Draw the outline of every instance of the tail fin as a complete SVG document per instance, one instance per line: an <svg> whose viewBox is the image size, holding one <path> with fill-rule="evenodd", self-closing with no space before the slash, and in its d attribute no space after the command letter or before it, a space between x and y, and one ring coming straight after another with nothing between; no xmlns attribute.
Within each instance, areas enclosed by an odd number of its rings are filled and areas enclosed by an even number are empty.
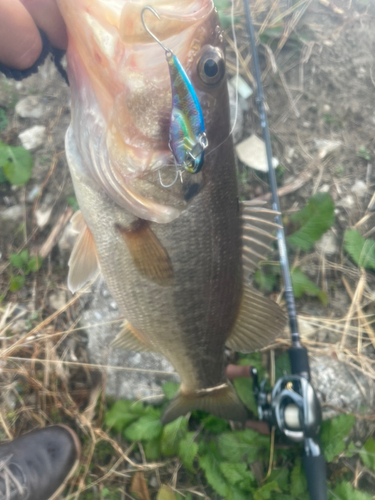
<svg viewBox="0 0 375 500"><path fill-rule="evenodd" d="M228 382L216 388L198 392L184 393L179 391L166 409L162 417L162 423L166 424L181 416L185 415L189 412L195 410L200 410L208 412L218 417L231 420L244 422L247 418L247 411L239 399L232 385Z"/></svg>

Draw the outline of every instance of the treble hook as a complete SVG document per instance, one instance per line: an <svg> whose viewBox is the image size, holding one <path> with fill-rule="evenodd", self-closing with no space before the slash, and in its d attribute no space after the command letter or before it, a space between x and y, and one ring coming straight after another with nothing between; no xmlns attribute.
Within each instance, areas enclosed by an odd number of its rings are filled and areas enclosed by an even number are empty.
<svg viewBox="0 0 375 500"><path fill-rule="evenodd" d="M172 50L168 49L149 29L146 25L144 18L144 13L147 9L148 10L154 14L158 19L161 19L159 14L158 13L153 7L149 6L146 6L142 9L141 14L141 18L144 28L147 32L164 50L167 56L169 56L173 55L173 54Z"/></svg>

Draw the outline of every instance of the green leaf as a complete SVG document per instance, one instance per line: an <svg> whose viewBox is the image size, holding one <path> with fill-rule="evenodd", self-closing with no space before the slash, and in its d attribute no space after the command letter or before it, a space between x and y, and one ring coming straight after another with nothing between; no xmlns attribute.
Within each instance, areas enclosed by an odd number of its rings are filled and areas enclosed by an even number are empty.
<svg viewBox="0 0 375 500"><path fill-rule="evenodd" d="M223 475L226 479L229 484L233 486L237 485L241 490L252 491L253 487L256 483L255 478L253 474L247 467L247 463L238 463L222 462L219 466L221 471Z"/></svg>
<svg viewBox="0 0 375 500"><path fill-rule="evenodd" d="M272 500L295 500L295 497L293 497L289 495L282 493L274 493L272 497Z"/></svg>
<svg viewBox="0 0 375 500"><path fill-rule="evenodd" d="M375 470L375 441L373 438L369 438L366 442L361 450L359 451L362 462L370 469L371 469Z"/></svg>
<svg viewBox="0 0 375 500"><path fill-rule="evenodd" d="M19 276L12 276L10 279L10 283L9 290L12 292L19 290L25 283L25 277L21 275L17 275Z"/></svg>
<svg viewBox="0 0 375 500"><path fill-rule="evenodd" d="M182 495L176 492L175 493L176 500L193 500L192 494L190 493L185 493L185 496Z"/></svg>
<svg viewBox="0 0 375 500"><path fill-rule="evenodd" d="M345 447L344 438L346 438L350 432L355 422L355 417L352 415L344 415L344 414L331 420L323 422L321 433L321 441L325 457L327 462L331 462L335 457L344 451Z"/></svg>
<svg viewBox="0 0 375 500"><path fill-rule="evenodd" d="M157 495L156 500L176 500L176 498L175 494L172 489L168 486L166 485L162 485L159 490Z"/></svg>
<svg viewBox="0 0 375 500"><path fill-rule="evenodd" d="M271 481L276 481L281 490L285 492L290 492L289 477L289 471L285 466L284 468L271 470L272 471L269 477L268 481L273 482Z"/></svg>
<svg viewBox="0 0 375 500"><path fill-rule="evenodd" d="M335 219L334 212L334 204L331 196L327 193L318 193L311 198L306 206L299 212L291 216L292 221L300 225L300 229L288 237L287 239L290 244L306 251L311 249L316 241L333 225Z"/></svg>
<svg viewBox="0 0 375 500"><path fill-rule="evenodd" d="M250 409L257 417L257 406L254 395L253 390L253 382L251 378L235 378L232 382L240 399L247 408Z"/></svg>
<svg viewBox="0 0 375 500"><path fill-rule="evenodd" d="M167 382L163 384L162 389L167 399L170 400L175 396L178 390L180 385L179 383L171 382Z"/></svg>
<svg viewBox="0 0 375 500"><path fill-rule="evenodd" d="M139 414L140 406L142 407L142 403L135 404L131 401L120 400L115 403L110 410L107 411L105 415L105 422L107 426L111 427L118 432L122 432L124 428L139 418Z"/></svg>
<svg viewBox="0 0 375 500"><path fill-rule="evenodd" d="M373 496L365 492L362 492L353 488L349 482L343 482L336 487L334 491L337 499L344 500L372 500Z"/></svg>
<svg viewBox="0 0 375 500"><path fill-rule="evenodd" d="M268 500L272 498L273 498L273 496L272 492L281 492L276 481L272 481L274 482L269 482L265 484L258 489L254 492L254 500Z"/></svg>
<svg viewBox="0 0 375 500"><path fill-rule="evenodd" d="M357 156L362 158L368 161L369 161L371 160L371 156L370 152L366 147L362 145L359 149L357 153Z"/></svg>
<svg viewBox="0 0 375 500"><path fill-rule="evenodd" d="M186 437L182 439L179 443L179 456L181 460L184 465L189 471L194 472L193 463L195 457L198 452L198 444L194 442L195 433L191 432L186 434Z"/></svg>
<svg viewBox="0 0 375 500"><path fill-rule="evenodd" d="M294 295L296 298L300 298L304 294L317 297L324 304L322 305L327 305L328 301L327 295L318 287L304 274L302 270L298 268L294 268L291 273L292 282Z"/></svg>
<svg viewBox="0 0 375 500"><path fill-rule="evenodd" d="M210 485L218 494L222 496L226 496L227 488L227 484L224 478L221 473L220 467L218 462L212 454L209 453L200 457L199 462L200 467L204 470L207 481Z"/></svg>
<svg viewBox="0 0 375 500"><path fill-rule="evenodd" d="M24 262L22 256L21 258L21 254L16 254L12 253L10 256L10 263L15 267L19 269L23 269L24 267Z"/></svg>
<svg viewBox="0 0 375 500"><path fill-rule="evenodd" d="M275 376L276 380L286 375L291 373L291 369L290 360L288 352L285 352L278 356L277 356L275 364Z"/></svg>
<svg viewBox="0 0 375 500"><path fill-rule="evenodd" d="M8 120L4 110L0 108L0 130L2 130L6 128L8 124Z"/></svg>
<svg viewBox="0 0 375 500"><path fill-rule="evenodd" d="M78 211L79 210L79 206L77 200L75 196L70 196L66 197L66 202L73 208L74 212Z"/></svg>
<svg viewBox="0 0 375 500"><path fill-rule="evenodd" d="M274 288L276 284L277 280L277 279L276 275L267 273L266 271L261 268L260 268L255 272L254 279L255 283L259 286L260 289L266 292L271 292Z"/></svg>
<svg viewBox="0 0 375 500"><path fill-rule="evenodd" d="M269 448L269 438L261 435L250 429L246 429L245 431L240 431L228 433L225 433L219 436L218 443L220 451L224 458L231 462L240 462L245 459L250 463L254 462L255 460L260 459L264 456L264 452Z"/></svg>
<svg viewBox="0 0 375 500"><path fill-rule="evenodd" d="M159 419L152 415L146 415L141 417L136 421L127 427L124 433L125 437L133 441L152 440L160 436L162 432L162 425Z"/></svg>
<svg viewBox="0 0 375 500"><path fill-rule="evenodd" d="M295 463L295 465L291 473L291 487L290 492L292 496L299 498L308 498L307 487L307 483L305 475L302 469L301 460L298 458Z"/></svg>
<svg viewBox="0 0 375 500"><path fill-rule="evenodd" d="M9 182L14 185L23 185L30 179L33 162L30 153L22 147L15 147L4 144L0 140L0 168L2 168L4 175Z"/></svg>
<svg viewBox="0 0 375 500"><path fill-rule="evenodd" d="M180 417L172 422L166 425L163 430L161 443L162 449L162 453L167 456L178 455L179 449L179 444L182 439L186 437L187 431L188 421L186 417Z"/></svg>
<svg viewBox="0 0 375 500"><path fill-rule="evenodd" d="M375 269L375 241L371 239L364 239L357 230L346 230L344 237L344 248L349 254L359 267Z"/></svg>
<svg viewBox="0 0 375 500"><path fill-rule="evenodd" d="M42 258L38 256L34 257L32 257L29 261L27 265L27 272L35 272L39 270L41 266L42 262Z"/></svg>
<svg viewBox="0 0 375 500"><path fill-rule="evenodd" d="M147 460L155 461L159 459L161 455L161 442L160 437L147 441L144 445L144 449L145 455Z"/></svg>
<svg viewBox="0 0 375 500"><path fill-rule="evenodd" d="M213 434L220 434L222 433L230 430L230 427L228 421L214 416L212 415L205 415L200 419L203 426L205 430L206 430Z"/></svg>
<svg viewBox="0 0 375 500"><path fill-rule="evenodd" d="M108 497L109 493L110 495L110 490L107 488L103 488L101 492L101 498L105 498Z"/></svg>

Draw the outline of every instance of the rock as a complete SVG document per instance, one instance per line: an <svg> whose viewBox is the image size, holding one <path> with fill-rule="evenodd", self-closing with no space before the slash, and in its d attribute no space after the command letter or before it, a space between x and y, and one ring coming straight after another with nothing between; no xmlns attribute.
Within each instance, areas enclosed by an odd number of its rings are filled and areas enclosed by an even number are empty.
<svg viewBox="0 0 375 500"><path fill-rule="evenodd" d="M14 220L18 220L23 218L23 207L20 205L14 205L4 210L1 214L1 218L5 219Z"/></svg>
<svg viewBox="0 0 375 500"><path fill-rule="evenodd" d="M63 290L57 290L56 292L52 293L49 297L49 303L52 308L58 311L63 308L66 304L66 292Z"/></svg>
<svg viewBox="0 0 375 500"><path fill-rule="evenodd" d="M322 237L315 245L315 246L319 253L320 253L324 255L333 255L339 252L339 247L337 242L337 238L333 231L329 229Z"/></svg>
<svg viewBox="0 0 375 500"><path fill-rule="evenodd" d="M155 401L163 396L161 386L168 381L178 381L179 379L172 366L162 355L156 353L140 352L132 352L111 348L110 344L121 328L122 321L115 322L119 319L119 312L113 308L113 299L109 293L105 283L101 280L95 287L90 297L89 303L85 303L85 311L82 317L81 326L85 326L88 339L88 355L91 363L116 367L136 368L136 371L113 369L108 369L106 377L106 395L115 397L117 399L130 399L153 398L149 400ZM99 323L96 327L95 323Z"/></svg>
<svg viewBox="0 0 375 500"><path fill-rule="evenodd" d="M44 210L40 208L39 209L35 211L35 214L36 222L39 228L41 228L45 227L49 220L52 212L52 207L48 207L48 208Z"/></svg>
<svg viewBox="0 0 375 500"><path fill-rule="evenodd" d="M231 130L234 126L233 133L233 141L235 145L243 137L244 117L244 112L248 109L248 105L245 99L243 99L239 94L238 98L237 117L235 125L233 124L236 117L236 91L234 87L230 84L228 84L228 88L230 103L230 110Z"/></svg>
<svg viewBox="0 0 375 500"><path fill-rule="evenodd" d="M259 171L268 172L268 166L266 153L266 149L264 141L253 134L253 135L246 139L236 146L236 151L239 158L244 164ZM276 157L272 159L273 167L276 168L279 163Z"/></svg>
<svg viewBox="0 0 375 500"><path fill-rule="evenodd" d="M46 132L46 126L36 125L20 133L18 137L21 141L24 148L28 150L33 150L41 146L45 140Z"/></svg>
<svg viewBox="0 0 375 500"><path fill-rule="evenodd" d="M374 391L372 391L368 380L363 373L352 368L349 369L345 363L339 361L331 356L321 355L314 357L310 356L310 366L312 382L322 406L323 418L328 420L342 413L333 407L354 413L359 412L361 406L371 409L374 405ZM361 391L358 384L363 387L365 395Z"/></svg>
<svg viewBox="0 0 375 500"><path fill-rule="evenodd" d="M328 184L323 184L319 189L318 191L321 193L328 193L330 190L330 185Z"/></svg>
<svg viewBox="0 0 375 500"><path fill-rule="evenodd" d="M241 76L239 73L238 76L236 75L229 80L230 85L234 88L243 99L246 100L253 94L253 90Z"/></svg>
<svg viewBox="0 0 375 500"><path fill-rule="evenodd" d="M353 196L351 195L347 195L336 203L337 208L338 207L341 207L347 209L351 209L355 204L355 200Z"/></svg>
<svg viewBox="0 0 375 500"><path fill-rule="evenodd" d="M30 203L32 203L36 198L40 192L40 186L36 185L32 187L32 188L27 195L27 201Z"/></svg>
<svg viewBox="0 0 375 500"><path fill-rule="evenodd" d="M354 185L352 186L351 191L359 197L364 197L367 193L367 186L365 182L361 180L356 180Z"/></svg>
<svg viewBox="0 0 375 500"><path fill-rule="evenodd" d="M318 150L318 154L320 159L324 159L324 158L338 149L342 144L340 141L334 141L323 139L314 139L315 144Z"/></svg>
<svg viewBox="0 0 375 500"><path fill-rule="evenodd" d="M15 110L18 115L23 118L41 118L47 112L46 99L41 96L34 96L30 95L20 100L16 105Z"/></svg>

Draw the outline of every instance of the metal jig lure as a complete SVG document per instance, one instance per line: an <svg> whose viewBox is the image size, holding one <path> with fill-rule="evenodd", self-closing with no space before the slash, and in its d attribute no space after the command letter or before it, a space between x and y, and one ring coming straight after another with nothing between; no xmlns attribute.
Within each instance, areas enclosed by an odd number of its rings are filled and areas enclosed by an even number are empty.
<svg viewBox="0 0 375 500"><path fill-rule="evenodd" d="M160 19L158 12L150 6L145 6L142 10L141 14L142 24L149 35L164 49L169 68L171 82L172 96L172 109L170 122L169 139L169 147L174 156L178 169L184 169L191 173L195 173L199 172L203 164L204 156L204 152L208 145L208 141L205 131L204 119L199 101L195 91L185 71L177 57L151 32L145 23L144 18L145 11L148 10Z"/></svg>

